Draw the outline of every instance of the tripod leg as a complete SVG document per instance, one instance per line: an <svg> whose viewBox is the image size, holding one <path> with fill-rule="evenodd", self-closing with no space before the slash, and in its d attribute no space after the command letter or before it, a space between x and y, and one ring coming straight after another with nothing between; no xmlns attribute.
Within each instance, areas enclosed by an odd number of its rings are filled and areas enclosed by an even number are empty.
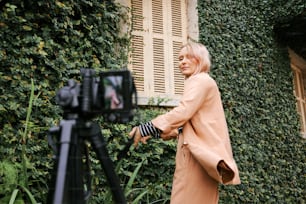
<svg viewBox="0 0 306 204"><path fill-rule="evenodd" d="M126 202L124 194L122 189L120 185L120 181L118 177L115 172L113 163L109 156L106 146L106 144L102 136L101 131L98 124L94 123L93 123L91 128L90 135L90 140L97 155L97 156L100 161L110 186L113 196L113 198L116 204L126 204Z"/></svg>
<svg viewBox="0 0 306 204"><path fill-rule="evenodd" d="M75 167L79 167L80 166L79 162L81 158L80 154L78 151L78 141L74 141L78 139L76 133L73 131L76 124L76 120L62 120L60 124L60 131L61 131L59 139L60 147L57 157L57 161L55 167L56 173L51 180L52 184L51 183L51 188L48 193L48 204L56 204L69 203L73 201L74 197L69 194L72 194L71 189L68 189L68 185L74 188L83 185L76 181L72 180L74 176L73 174L67 175L67 171L73 172ZM69 157L72 153L74 158L69 161ZM74 145L72 147L71 142L73 140Z"/></svg>
<svg viewBox="0 0 306 204"><path fill-rule="evenodd" d="M70 147L69 154L68 164L66 176L66 185L65 189L66 191L64 197L64 203L67 204L84 204L86 203L85 199L84 190L84 182L83 177L84 173L83 168L82 154L85 146L83 141L81 137L76 133L73 133L73 136Z"/></svg>
<svg viewBox="0 0 306 204"><path fill-rule="evenodd" d="M57 176L55 187L55 191L53 203L55 204L58 203L63 203L64 194L65 190L65 185L68 159L69 155L69 147L71 139L72 129L75 124L75 121L67 121L63 120L60 124L62 128L61 129L60 148L58 165Z"/></svg>

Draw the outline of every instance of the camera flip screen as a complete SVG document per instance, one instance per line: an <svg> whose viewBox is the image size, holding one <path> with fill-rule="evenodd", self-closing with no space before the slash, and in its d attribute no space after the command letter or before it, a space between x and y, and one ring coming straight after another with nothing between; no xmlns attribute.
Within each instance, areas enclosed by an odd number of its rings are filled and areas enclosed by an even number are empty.
<svg viewBox="0 0 306 204"><path fill-rule="evenodd" d="M122 70L118 71L113 71L101 72L99 76L100 76L100 90L102 89L102 111L107 120L116 120L127 117L130 117L131 111L135 106L136 100L134 83L131 74L128 70Z"/></svg>

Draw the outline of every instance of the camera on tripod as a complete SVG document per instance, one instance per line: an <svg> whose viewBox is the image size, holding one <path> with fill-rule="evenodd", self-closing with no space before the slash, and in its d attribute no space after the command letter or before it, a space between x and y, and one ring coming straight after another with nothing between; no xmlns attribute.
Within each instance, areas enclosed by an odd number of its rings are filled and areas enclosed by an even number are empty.
<svg viewBox="0 0 306 204"><path fill-rule="evenodd" d="M110 122L126 123L132 120L134 115L134 110L137 106L137 93L135 87L133 78L129 70L116 70L100 72L97 77L95 70L82 68L81 71L82 83L78 83L72 79L68 80L68 85L62 88L57 92L56 99L57 103L64 109L64 117L74 117L74 115L86 119L91 119L99 115L103 116L104 120Z"/></svg>
<svg viewBox="0 0 306 204"><path fill-rule="evenodd" d="M52 172L47 199L48 204L86 204L91 194L91 180L89 172L90 170L88 148L84 141L90 142L100 162L109 183L115 203L125 204L127 203L112 161L109 156L107 149L107 144L102 135L99 124L95 121L89 121L94 117L102 115L105 121L110 122L126 123L132 120L134 115L134 109L137 108L137 94L134 83L133 78L128 70L107 71L96 74L94 69L80 69L82 80L80 84L71 78L66 85L57 92L56 99L57 103L61 106L64 112L63 118L58 126L50 128L48 136L48 141L54 152L54 158L55 164ZM132 138L126 147L128 147L132 144L133 140Z"/></svg>

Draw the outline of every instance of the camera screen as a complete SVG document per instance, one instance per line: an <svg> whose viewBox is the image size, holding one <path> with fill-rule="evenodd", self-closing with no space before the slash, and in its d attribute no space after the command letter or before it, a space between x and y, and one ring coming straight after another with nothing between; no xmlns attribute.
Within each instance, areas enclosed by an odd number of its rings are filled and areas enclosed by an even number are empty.
<svg viewBox="0 0 306 204"><path fill-rule="evenodd" d="M118 76L114 75L116 76L107 76L103 77L103 81L102 81L104 88L104 109L106 110L123 109L124 107L124 99L123 92L124 94L123 85L123 76L119 75Z"/></svg>
<svg viewBox="0 0 306 204"><path fill-rule="evenodd" d="M117 71L111 71L101 72L99 76L100 76L100 86L102 89L102 96L100 96L102 101L101 106L102 104L102 111L106 120L111 121L126 121L131 120L137 101L136 92L133 79L129 70L119 70Z"/></svg>

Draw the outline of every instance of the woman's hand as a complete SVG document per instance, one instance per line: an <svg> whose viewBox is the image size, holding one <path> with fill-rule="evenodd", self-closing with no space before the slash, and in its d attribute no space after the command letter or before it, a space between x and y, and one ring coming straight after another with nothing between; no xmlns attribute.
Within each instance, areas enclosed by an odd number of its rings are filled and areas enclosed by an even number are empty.
<svg viewBox="0 0 306 204"><path fill-rule="evenodd" d="M177 139L177 138L179 134L178 130L177 129L173 129L175 130L171 130L170 132L165 133L161 133L160 137L161 135L161 137L164 141L172 139Z"/></svg>
<svg viewBox="0 0 306 204"><path fill-rule="evenodd" d="M134 138L134 146L137 147L139 142L143 142L141 143L146 144L148 139L152 138L150 137L152 136L146 136L142 137L139 130L139 127L135 126L137 127L133 127L132 131L129 133L129 137L130 139Z"/></svg>

